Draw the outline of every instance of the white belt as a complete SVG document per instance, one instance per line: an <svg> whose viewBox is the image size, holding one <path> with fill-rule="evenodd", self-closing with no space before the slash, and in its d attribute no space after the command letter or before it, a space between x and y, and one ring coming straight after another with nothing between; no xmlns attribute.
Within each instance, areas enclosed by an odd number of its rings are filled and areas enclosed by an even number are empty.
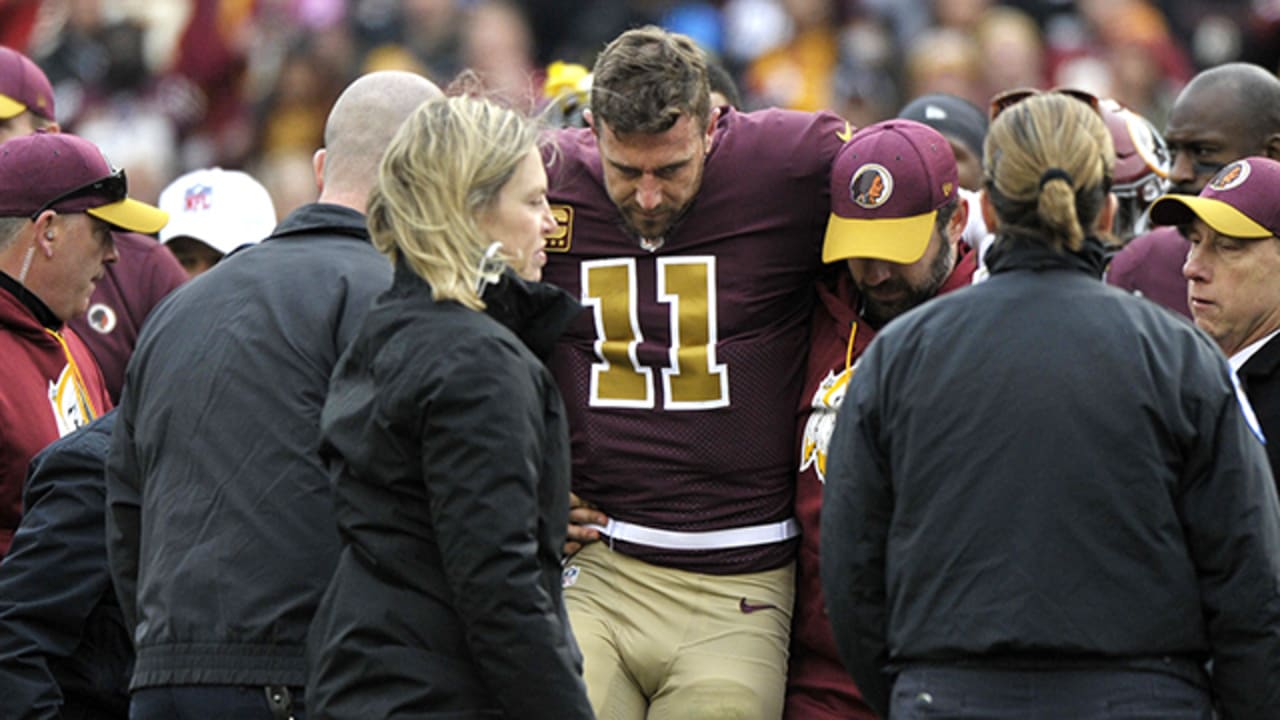
<svg viewBox="0 0 1280 720"><path fill-rule="evenodd" d="M586 525L613 539L662 549L695 550L736 548L775 543L791 539L799 535L799 526L794 518L774 523L718 530L694 532L664 530L611 519L605 525L591 524Z"/></svg>

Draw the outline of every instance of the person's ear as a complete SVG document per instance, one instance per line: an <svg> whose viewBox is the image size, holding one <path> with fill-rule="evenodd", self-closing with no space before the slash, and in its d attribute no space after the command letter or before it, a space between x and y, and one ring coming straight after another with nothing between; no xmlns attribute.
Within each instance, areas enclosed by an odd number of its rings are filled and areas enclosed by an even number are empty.
<svg viewBox="0 0 1280 720"><path fill-rule="evenodd" d="M39 253L47 257L52 257L54 247L58 240L58 231L54 226L54 219L58 216L54 210L45 210L34 221L35 246L39 249Z"/></svg>
<svg viewBox="0 0 1280 720"><path fill-rule="evenodd" d="M1118 199L1115 194L1109 192L1107 195L1107 200L1098 217L1094 230L1099 233L1111 233L1115 216L1118 210Z"/></svg>
<svg viewBox="0 0 1280 720"><path fill-rule="evenodd" d="M592 129L593 133L598 135L599 132L595 125L594 115L590 108L585 108L583 112L582 116L585 123L588 128Z"/></svg>
<svg viewBox="0 0 1280 720"><path fill-rule="evenodd" d="M968 222L970 209L968 201L963 197L959 197L956 208L949 220L947 226L947 233L949 242L954 245L961 239Z"/></svg>
<svg viewBox="0 0 1280 720"><path fill-rule="evenodd" d="M983 220L989 233L995 233L998 228L998 219L993 205L985 189L980 191L980 204Z"/></svg>
<svg viewBox="0 0 1280 720"><path fill-rule="evenodd" d="M715 130L721 111L721 107L713 107L710 111L707 126L705 130L706 140L706 145L709 150Z"/></svg>
<svg viewBox="0 0 1280 720"><path fill-rule="evenodd" d="M313 156L312 161L315 184L319 193L323 193L324 187L324 175L325 165L327 158L327 150L323 147L316 150Z"/></svg>
<svg viewBox="0 0 1280 720"><path fill-rule="evenodd" d="M1280 160L1280 133L1271 133L1266 139L1264 146L1264 150L1263 154L1267 157L1274 160Z"/></svg>

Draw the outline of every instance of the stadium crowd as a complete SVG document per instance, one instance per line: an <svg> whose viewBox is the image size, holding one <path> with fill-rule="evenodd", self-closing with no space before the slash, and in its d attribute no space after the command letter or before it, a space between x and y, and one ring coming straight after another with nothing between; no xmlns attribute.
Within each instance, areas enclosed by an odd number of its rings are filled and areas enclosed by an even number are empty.
<svg viewBox="0 0 1280 720"><path fill-rule="evenodd" d="M245 0L0 0L0 718L305 718L432 717L805 720L848 718L1278 718L1280 705L1280 207L1280 14L1269 3L1174 0L715 0Z"/></svg>

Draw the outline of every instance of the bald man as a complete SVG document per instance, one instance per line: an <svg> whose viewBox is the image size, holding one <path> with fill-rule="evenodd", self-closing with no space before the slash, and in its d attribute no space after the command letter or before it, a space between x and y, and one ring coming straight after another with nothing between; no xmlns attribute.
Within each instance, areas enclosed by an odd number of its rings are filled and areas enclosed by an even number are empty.
<svg viewBox="0 0 1280 720"><path fill-rule="evenodd" d="M1164 136L1173 157L1169 178L1176 194L1197 195L1223 166L1248 156L1263 156L1280 160L1280 78L1259 66L1246 63L1228 63L1198 73L1179 94L1171 111ZM1114 257L1107 272L1107 282L1144 296L1184 316L1191 318L1183 269L1190 246L1174 227L1162 227L1134 239Z"/></svg>
<svg viewBox="0 0 1280 720"><path fill-rule="evenodd" d="M229 256L190 283L154 313L141 336L128 372L107 462L107 536L111 571L137 652L130 717L139 720L180 717L303 718L304 636L340 549L325 470L316 442L330 371L358 329L374 296L390 285L392 266L370 245L364 214L381 155L403 120L420 104L441 94L430 81L410 73L380 71L357 79L337 100L325 125L325 146L313 155L319 201L291 212L265 241Z"/></svg>

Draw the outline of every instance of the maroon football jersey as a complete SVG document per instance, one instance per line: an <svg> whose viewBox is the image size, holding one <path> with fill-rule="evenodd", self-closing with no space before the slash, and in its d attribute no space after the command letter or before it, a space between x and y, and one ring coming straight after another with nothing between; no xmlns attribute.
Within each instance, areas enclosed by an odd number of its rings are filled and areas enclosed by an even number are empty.
<svg viewBox="0 0 1280 720"><path fill-rule="evenodd" d="M829 205L829 164L852 129L834 114L768 110L745 114L729 110L719 121L706 162L702 186L688 211L654 251L643 248L605 192L600 158L590 130L558 131L559 156L549 166L552 208L561 226L549 241L544 278L576 295L588 309L563 337L551 364L565 399L571 425L575 492L615 519L666 530L705 531L764 524L788 519L792 513L795 450L791 421L799 397L807 346L807 327ZM738 573L775 568L793 557L795 541L728 550L672 551L617 542L616 548L649 562L703 572Z"/></svg>

